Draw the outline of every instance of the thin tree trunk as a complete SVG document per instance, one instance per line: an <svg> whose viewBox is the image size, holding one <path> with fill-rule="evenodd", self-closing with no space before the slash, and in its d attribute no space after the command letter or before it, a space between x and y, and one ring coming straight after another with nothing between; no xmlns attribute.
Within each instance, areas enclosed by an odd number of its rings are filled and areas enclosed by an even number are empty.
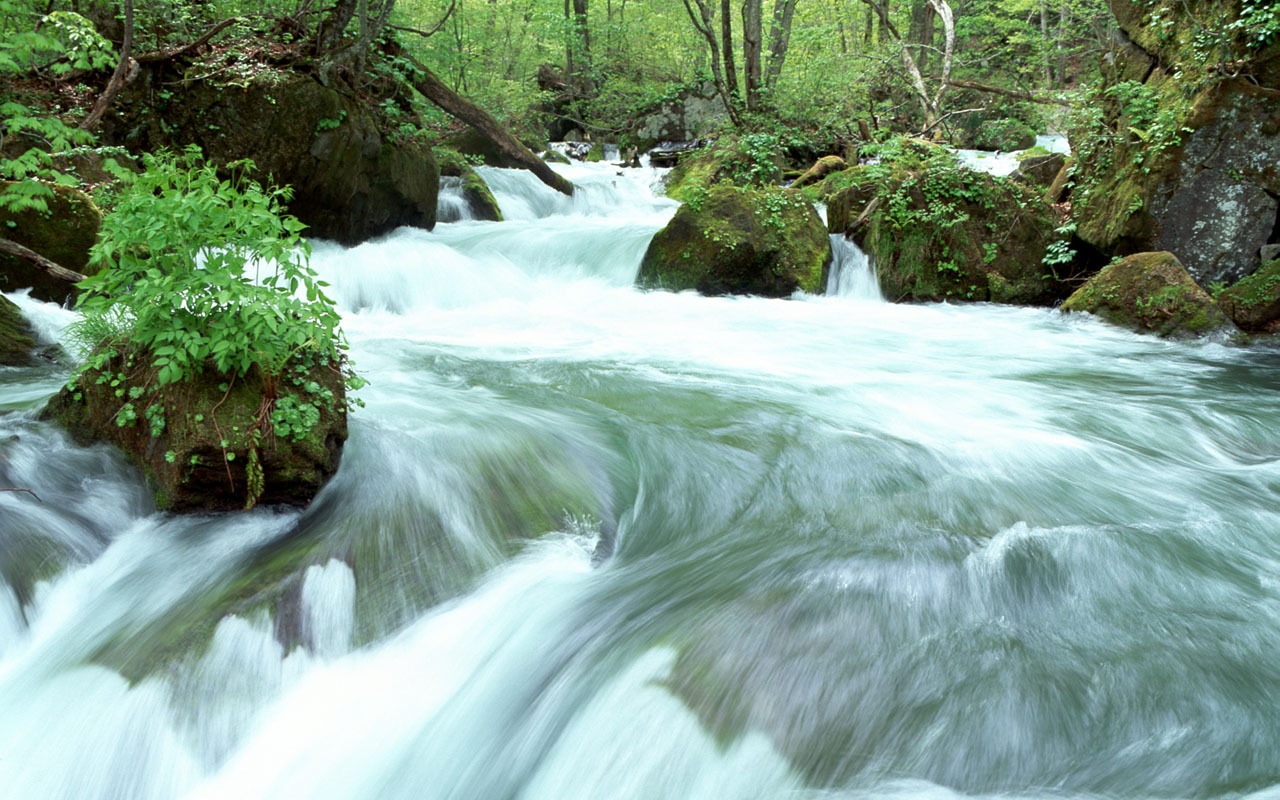
<svg viewBox="0 0 1280 800"><path fill-rule="evenodd" d="M720 47L717 39L715 27L715 13L708 5L706 0L684 0L684 5L695 28L707 43L710 52L712 76L719 94L734 124L739 124L740 120L735 99L728 91L721 65ZM694 10L695 4L698 10Z"/></svg>
<svg viewBox="0 0 1280 800"><path fill-rule="evenodd" d="M797 0L775 0L773 16L771 25L769 54L765 79L765 86L770 92L776 87L787 55L793 19ZM842 50L844 46L843 27L840 31Z"/></svg>
<svg viewBox="0 0 1280 800"><path fill-rule="evenodd" d="M762 33L762 0L743 0L742 6L744 77L747 110L756 111L761 105L762 76L761 69Z"/></svg>
<svg viewBox="0 0 1280 800"><path fill-rule="evenodd" d="M734 53L732 22L731 0L721 0L721 33L726 89L731 98L737 99L739 91Z"/></svg>
<svg viewBox="0 0 1280 800"><path fill-rule="evenodd" d="M84 130L91 130L96 127L105 113L123 88L132 69L137 70L137 64L131 57L133 34L133 0L124 0L125 22L121 48L120 59L104 91L79 127Z"/></svg>

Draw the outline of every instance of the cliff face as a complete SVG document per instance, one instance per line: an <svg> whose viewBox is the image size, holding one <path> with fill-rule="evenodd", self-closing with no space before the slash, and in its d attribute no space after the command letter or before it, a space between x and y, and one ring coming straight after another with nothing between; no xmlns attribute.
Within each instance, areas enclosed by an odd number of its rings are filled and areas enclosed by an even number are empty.
<svg viewBox="0 0 1280 800"><path fill-rule="evenodd" d="M1267 31L1250 27L1239 0L1213 0L1193 4L1171 1L1112 0L1111 6L1123 36L1108 59L1109 77L1097 95L1100 110L1073 129L1072 140L1078 156L1075 199L1080 237L1110 256L1155 250L1173 252L1199 284L1232 283L1256 271L1263 262L1263 247L1280 242L1280 45Z"/></svg>

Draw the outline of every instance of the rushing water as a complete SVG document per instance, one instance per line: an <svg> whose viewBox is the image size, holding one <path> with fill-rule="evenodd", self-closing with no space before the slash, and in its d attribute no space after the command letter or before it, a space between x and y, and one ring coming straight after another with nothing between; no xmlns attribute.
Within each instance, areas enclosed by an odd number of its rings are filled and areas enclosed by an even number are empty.
<svg viewBox="0 0 1280 800"><path fill-rule="evenodd" d="M635 291L631 283L647 241L674 209L648 192L652 174L573 165L564 171L584 188L570 201L515 173L485 171L511 221L442 224L435 232L404 231L350 250L321 244L313 261L335 288L358 366L369 378L339 473L310 508L182 518L155 514L136 474L107 448L76 448L33 413L66 376L57 367L0 371L0 484L38 493L0 493L0 798L317 798L598 799L960 797L1275 797L1280 787L1280 355L1272 349L1158 341L1043 309L880 303L843 251L831 296L780 301ZM56 338L71 314L17 296L44 336Z"/></svg>

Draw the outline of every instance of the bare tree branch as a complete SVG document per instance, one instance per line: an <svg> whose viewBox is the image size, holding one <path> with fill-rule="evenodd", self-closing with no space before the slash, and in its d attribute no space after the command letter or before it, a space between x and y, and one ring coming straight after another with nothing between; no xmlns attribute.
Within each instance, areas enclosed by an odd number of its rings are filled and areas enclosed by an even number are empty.
<svg viewBox="0 0 1280 800"><path fill-rule="evenodd" d="M86 276L61 266L36 252L18 243L6 238L0 238L0 252L27 261L54 278L71 283L75 283L85 280Z"/></svg>

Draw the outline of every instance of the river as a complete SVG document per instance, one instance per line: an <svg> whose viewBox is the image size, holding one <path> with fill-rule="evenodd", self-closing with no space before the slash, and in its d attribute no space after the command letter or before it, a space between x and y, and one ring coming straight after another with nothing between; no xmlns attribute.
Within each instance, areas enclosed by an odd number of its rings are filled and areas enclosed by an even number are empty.
<svg viewBox="0 0 1280 800"><path fill-rule="evenodd" d="M516 172L485 170L509 221L444 223L431 232L405 230L349 250L320 242L312 260L341 306L357 369L368 377L340 471L309 509L182 517L155 513L137 473L107 448L77 448L34 413L68 375L60 366L0 371L0 485L35 491L0 493L0 797L10 800L293 798L512 800L678 800L1015 797L1280 798L1280 351L1160 340L1055 311L982 305L887 305L847 251L829 296L771 300L638 291L631 285L647 241L675 209L650 189L654 173L575 164L561 169L583 189L570 201ZM57 339L72 314L13 294L45 338Z"/></svg>

